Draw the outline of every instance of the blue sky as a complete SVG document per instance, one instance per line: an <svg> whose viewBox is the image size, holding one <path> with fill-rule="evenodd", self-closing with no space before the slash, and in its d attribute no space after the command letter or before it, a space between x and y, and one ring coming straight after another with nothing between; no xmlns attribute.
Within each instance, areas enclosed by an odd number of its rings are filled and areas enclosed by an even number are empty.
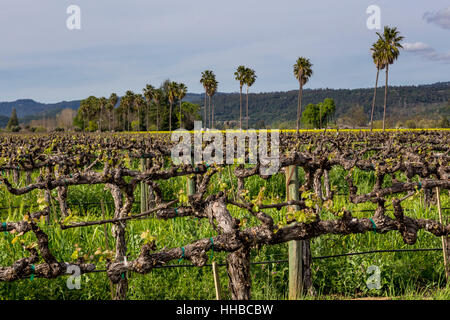
<svg viewBox="0 0 450 320"><path fill-rule="evenodd" d="M369 48L376 39L375 30L369 30L365 24L369 16L366 12L368 5L378 5L381 9L381 24L398 27L405 39L405 49L391 70L389 82L393 85L422 84L450 80L450 6L448 0L386 0L382 1L348 0L337 1L333 0L310 1L300 0L230 0L226 1L208 0L126 0L3 0L0 4L0 34L3 45L0 51L0 101L10 101L20 98L29 98L44 102L79 99L92 95L107 96L112 92L122 95L128 88L139 93L147 82L157 86L166 78L185 83L190 92L203 92L199 80L201 72L208 68L216 73L220 92L235 92L239 89L233 75L237 66L242 64L254 68L258 77L251 92L285 91L298 88L292 72L292 66L299 55L307 57L313 62L314 74L307 86L311 88L357 88L373 86L376 70L371 60ZM81 30L70 30L66 28L67 8L71 4L81 7Z"/></svg>

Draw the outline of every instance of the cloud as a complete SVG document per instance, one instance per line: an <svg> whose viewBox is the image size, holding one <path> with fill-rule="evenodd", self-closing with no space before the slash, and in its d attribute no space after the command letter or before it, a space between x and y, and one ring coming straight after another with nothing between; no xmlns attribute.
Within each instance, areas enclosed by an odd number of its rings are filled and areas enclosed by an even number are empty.
<svg viewBox="0 0 450 320"><path fill-rule="evenodd" d="M432 51L435 50L428 45L422 42L416 42L414 43L407 43L403 44L403 48L407 51L416 52Z"/></svg>
<svg viewBox="0 0 450 320"><path fill-rule="evenodd" d="M417 42L413 43L404 43L403 46L404 50L417 54L429 60L450 63L450 53L440 53L430 46L429 45L422 42Z"/></svg>
<svg viewBox="0 0 450 320"><path fill-rule="evenodd" d="M427 21L427 23L433 23L445 29L449 29L450 31L450 7L448 7L435 12L427 12L423 15L423 19Z"/></svg>

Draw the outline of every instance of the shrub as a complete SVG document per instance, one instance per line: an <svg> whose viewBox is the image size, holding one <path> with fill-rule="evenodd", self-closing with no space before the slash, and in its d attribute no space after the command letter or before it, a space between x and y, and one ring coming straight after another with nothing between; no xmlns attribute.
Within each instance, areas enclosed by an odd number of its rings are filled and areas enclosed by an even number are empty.
<svg viewBox="0 0 450 320"><path fill-rule="evenodd" d="M87 130L87 131L92 132L93 132L97 131L98 127L97 122L93 120L91 120L90 122L89 120L89 124Z"/></svg>
<svg viewBox="0 0 450 320"><path fill-rule="evenodd" d="M417 122L414 120L407 120L405 123L405 125L407 128L414 129L417 127Z"/></svg>
<svg viewBox="0 0 450 320"><path fill-rule="evenodd" d="M40 133L42 133L47 132L47 128L40 126L39 127L35 127L33 132Z"/></svg>

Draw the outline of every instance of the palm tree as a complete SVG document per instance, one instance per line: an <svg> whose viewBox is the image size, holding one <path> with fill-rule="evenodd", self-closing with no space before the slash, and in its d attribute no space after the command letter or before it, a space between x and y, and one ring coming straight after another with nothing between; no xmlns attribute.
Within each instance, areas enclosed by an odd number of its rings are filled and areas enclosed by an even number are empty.
<svg viewBox="0 0 450 320"><path fill-rule="evenodd" d="M98 128L100 131L101 133L102 129L102 122L101 120L103 116L105 108L107 107L108 101L105 97L100 97L102 98L99 98L99 112L98 124Z"/></svg>
<svg viewBox="0 0 450 320"><path fill-rule="evenodd" d="M135 95L134 104L134 110L137 111L138 124L137 131L141 131L142 129L141 119L142 113L142 105L143 107L146 103L145 99L144 99L143 95L139 94L137 94Z"/></svg>
<svg viewBox="0 0 450 320"><path fill-rule="evenodd" d="M204 105L204 128L208 127L207 126L207 93L208 83L212 80L210 79L215 78L214 73L210 70L204 70L206 71L202 72L202 76L200 80L200 82L203 86L205 90L205 95L204 100L205 98Z"/></svg>
<svg viewBox="0 0 450 320"><path fill-rule="evenodd" d="M312 69L312 65L309 59L303 57L299 57L296 62L294 66L294 75L299 82L300 87L298 96L297 119L297 133L299 133L299 129L301 113L301 105L303 86L306 84L313 73Z"/></svg>
<svg viewBox="0 0 450 320"><path fill-rule="evenodd" d="M127 123L128 131L130 131L130 126L132 121L133 115L134 100L135 94L131 90L127 90L125 95L126 101L125 106L126 104L127 110Z"/></svg>
<svg viewBox="0 0 450 320"><path fill-rule="evenodd" d="M120 102L120 111L125 115L124 130L125 132L126 130L130 131L130 114L134 104L134 94L132 91L128 90L122 98Z"/></svg>
<svg viewBox="0 0 450 320"><path fill-rule="evenodd" d="M242 66L238 66L237 71L234 73L235 77L236 80L239 81L240 87L240 129L242 129L242 90L244 83L245 85L245 80L246 72L247 68L246 67L241 65Z"/></svg>
<svg viewBox="0 0 450 320"><path fill-rule="evenodd" d="M160 129L160 125L159 112L160 103L164 96L164 91L160 88L158 89L156 89L153 94L153 101L155 102L156 106L156 113L157 131L161 130Z"/></svg>
<svg viewBox="0 0 450 320"><path fill-rule="evenodd" d="M168 85L167 91L168 99L170 104L169 115L169 131L172 131L172 110L174 101L175 101L178 85L177 83L172 81Z"/></svg>
<svg viewBox="0 0 450 320"><path fill-rule="evenodd" d="M398 59L400 53L399 49L404 47L399 43L405 38L399 35L400 33L395 26L393 29L385 25L383 34L377 33L378 37L382 44L381 55L381 59L386 68L386 75L385 94L384 101L383 124L383 132L385 129L385 122L387 99L388 89L388 85L389 65L394 63L394 61Z"/></svg>
<svg viewBox="0 0 450 320"><path fill-rule="evenodd" d="M218 83L215 78L215 75L208 83L207 93L209 98L209 108L211 111L210 114L210 120L211 128L214 128L214 103L211 110L211 101L211 100L217 91Z"/></svg>
<svg viewBox="0 0 450 320"><path fill-rule="evenodd" d="M78 111L81 115L83 122L83 132L86 128L87 126L86 122L87 124L89 121L89 106L86 100L82 100L80 103L80 106Z"/></svg>
<svg viewBox="0 0 450 320"><path fill-rule="evenodd" d="M180 128L182 128L182 99L186 96L187 90L187 88L185 84L181 83L179 83L177 87L176 95L179 101L180 113Z"/></svg>
<svg viewBox="0 0 450 320"><path fill-rule="evenodd" d="M146 113L146 129L148 132L149 128L149 124L148 122L149 114L148 116L150 105L154 98L155 89L152 85L148 84L147 84L143 91L144 96L147 102Z"/></svg>
<svg viewBox="0 0 450 320"><path fill-rule="evenodd" d="M373 100L372 105L370 125L370 129L372 132L373 126L373 117L375 105L377 89L379 75L379 71L385 68L385 66L383 63L382 59L383 51L382 53L383 48L383 44L381 40L380 39L375 43L373 44L371 49L373 61L377 69L376 82L375 84Z"/></svg>
<svg viewBox="0 0 450 320"><path fill-rule="evenodd" d="M249 123L249 116L248 103L249 87L251 87L254 83L256 81L256 77L257 77L254 70L249 68L246 68L245 75L245 84L247 85L246 102L246 127L247 131L249 127L248 121Z"/></svg>
<svg viewBox="0 0 450 320"><path fill-rule="evenodd" d="M118 101L118 97L116 93L112 93L109 98L107 107L108 113L109 127L109 131L111 131L111 113L113 116L112 123L114 123L114 109Z"/></svg>
<svg viewBox="0 0 450 320"><path fill-rule="evenodd" d="M80 104L79 112L80 112L84 121L83 123L84 127L83 130L85 130L89 127L89 123L91 120L94 121L96 117L99 113L99 99L94 96L91 96L81 101Z"/></svg>

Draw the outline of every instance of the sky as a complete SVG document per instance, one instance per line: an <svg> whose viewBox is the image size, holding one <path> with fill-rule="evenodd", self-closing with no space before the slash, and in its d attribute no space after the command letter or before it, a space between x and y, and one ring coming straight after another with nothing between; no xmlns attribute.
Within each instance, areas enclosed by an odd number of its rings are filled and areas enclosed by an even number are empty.
<svg viewBox="0 0 450 320"><path fill-rule="evenodd" d="M390 69L389 82L393 85L417 85L450 80L450 6L448 0L368 0L325 0L317 1L295 0L190 0L38 0L2 0L0 4L0 38L3 44L0 53L0 102L26 98L46 103L82 99L91 95L108 97L112 92L123 95L127 89L140 94L147 83L158 87L166 78L187 84L188 92L201 93L203 89L199 81L202 70L211 69L216 75L220 92L238 92L240 86L233 76L237 66L244 65L256 70L257 79L250 92L287 91L297 89L298 83L293 74L293 64L300 55L311 59L314 73L305 88L365 88L374 86L376 70L370 55L370 46L377 40L376 31L368 28L367 21L371 15L366 12L369 6L375 5L380 8L381 25L396 26L405 38L399 59ZM80 29L69 29L66 21L73 22L72 14L66 10L72 5L80 7ZM379 80L384 83L384 74Z"/></svg>

